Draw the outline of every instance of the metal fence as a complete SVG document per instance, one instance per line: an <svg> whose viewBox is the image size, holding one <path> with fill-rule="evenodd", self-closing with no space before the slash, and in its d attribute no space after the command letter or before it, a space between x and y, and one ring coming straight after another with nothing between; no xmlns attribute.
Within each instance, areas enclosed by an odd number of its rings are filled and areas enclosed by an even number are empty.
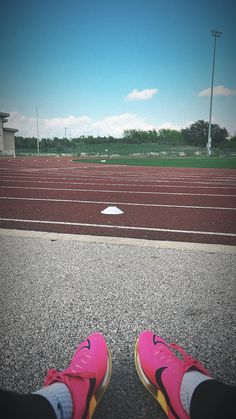
<svg viewBox="0 0 236 419"><path fill-rule="evenodd" d="M162 157L199 157L208 155L205 147L178 146L178 147L152 145L152 144L117 144L105 145L101 144L97 145L87 144L89 145L84 144L76 148L61 147L47 148L39 148L39 155L44 156L64 156L87 157L105 157L116 158L124 156L131 157L150 157L155 158ZM212 148L212 155L216 157L236 157L236 150L224 148ZM37 149L16 149L16 156L36 156L38 153Z"/></svg>

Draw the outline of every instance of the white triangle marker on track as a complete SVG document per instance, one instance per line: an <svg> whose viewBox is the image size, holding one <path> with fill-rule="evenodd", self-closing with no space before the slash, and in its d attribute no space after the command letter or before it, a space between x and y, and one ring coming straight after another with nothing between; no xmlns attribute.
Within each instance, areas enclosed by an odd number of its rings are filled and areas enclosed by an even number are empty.
<svg viewBox="0 0 236 419"><path fill-rule="evenodd" d="M102 214L111 215L116 215L123 214L123 211L118 208L119 207L113 206L109 206L102 211L101 212Z"/></svg>

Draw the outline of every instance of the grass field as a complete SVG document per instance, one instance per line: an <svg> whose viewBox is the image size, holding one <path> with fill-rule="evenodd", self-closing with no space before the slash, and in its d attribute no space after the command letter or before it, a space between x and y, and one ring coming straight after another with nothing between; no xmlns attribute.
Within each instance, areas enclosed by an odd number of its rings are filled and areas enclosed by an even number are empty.
<svg viewBox="0 0 236 419"><path fill-rule="evenodd" d="M147 143L135 144L118 143L100 144L84 144L80 143L76 148L61 147L49 148L40 148L40 155L52 155L61 156L66 155L74 157L75 161L82 161L105 164L100 162L105 159L107 164L131 165L136 166L155 166L172 167L221 168L236 169L236 156L230 157L230 151L217 148L212 148L213 154L209 159L206 155L206 147L183 146L175 146L168 144ZM15 151L17 156L26 155L37 155L37 150L26 149L28 150L19 149ZM178 156L182 152L184 156Z"/></svg>
<svg viewBox="0 0 236 419"><path fill-rule="evenodd" d="M180 167L203 168L215 168L236 169L236 157L172 157L164 157L152 158L148 157L144 158L131 158L126 157L122 158L99 158L90 158L76 159L73 161L79 162L107 164L123 165L142 166L151 166L174 167ZM100 161L103 160L103 162Z"/></svg>

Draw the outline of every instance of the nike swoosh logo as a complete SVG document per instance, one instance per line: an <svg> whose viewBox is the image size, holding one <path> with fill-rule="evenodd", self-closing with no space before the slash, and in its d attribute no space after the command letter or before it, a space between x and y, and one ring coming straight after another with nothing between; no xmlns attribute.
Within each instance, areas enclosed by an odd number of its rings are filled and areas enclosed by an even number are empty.
<svg viewBox="0 0 236 419"><path fill-rule="evenodd" d="M89 409L89 407L90 401L94 392L94 391L96 384L96 380L94 377L93 379L89 379L90 384L89 389L87 394L86 405L85 410L83 414L82 419L86 419L88 415Z"/></svg>
<svg viewBox="0 0 236 419"><path fill-rule="evenodd" d="M169 349L169 346L163 342L159 340L155 340L158 338L156 335L153 335L153 344L156 345L159 343L164 345L168 347Z"/></svg>
<svg viewBox="0 0 236 419"><path fill-rule="evenodd" d="M170 400L164 385L162 381L162 375L163 371L168 367L166 367L165 366L158 369L155 374L156 381L159 388L163 394L165 398L166 402L172 413L176 419L180 419L179 417L174 410L174 409L171 404Z"/></svg>
<svg viewBox="0 0 236 419"><path fill-rule="evenodd" d="M91 346L90 341L91 340L87 339L88 345L86 345L80 348L79 351L85 348L90 349Z"/></svg>

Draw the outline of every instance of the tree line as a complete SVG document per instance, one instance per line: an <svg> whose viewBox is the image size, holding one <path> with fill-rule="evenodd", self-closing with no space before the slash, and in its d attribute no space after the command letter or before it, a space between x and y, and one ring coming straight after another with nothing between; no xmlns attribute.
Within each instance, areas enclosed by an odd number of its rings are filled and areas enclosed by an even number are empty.
<svg viewBox="0 0 236 419"><path fill-rule="evenodd" d="M59 152L66 149L70 150L77 149L80 144L101 144L124 143L130 144L151 143L178 146L182 146L184 145L205 147L208 137L208 131L209 123L203 120L199 120L189 126L179 131L173 129L147 130L149 131L133 129L124 130L122 138L116 138L112 136L81 136L69 139L56 137L52 138L44 138L40 139L40 149L55 149ZM211 127L212 147L217 147L236 148L236 135L229 140L229 134L226 128L221 127L217 124L212 124ZM24 137L16 136L16 149L33 149L37 147L37 139L34 137Z"/></svg>

